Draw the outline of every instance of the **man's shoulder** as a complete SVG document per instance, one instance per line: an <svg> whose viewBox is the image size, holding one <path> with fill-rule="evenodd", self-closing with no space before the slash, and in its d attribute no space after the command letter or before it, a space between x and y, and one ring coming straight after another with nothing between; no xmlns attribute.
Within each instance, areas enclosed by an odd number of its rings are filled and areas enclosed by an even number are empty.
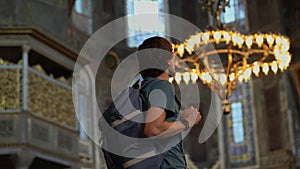
<svg viewBox="0 0 300 169"><path fill-rule="evenodd" d="M169 81L165 80L156 79L154 80L153 81L149 86L150 91L151 90L156 89L168 89L168 88L172 89L172 85Z"/></svg>
<svg viewBox="0 0 300 169"><path fill-rule="evenodd" d="M146 88L145 93L146 91L147 95L151 95L152 94L153 96L153 93L160 93L159 97L160 95L161 97L161 94L165 95L167 97L172 97L174 94L174 90L173 86L169 81L165 80L159 80L159 78L156 82L156 80Z"/></svg>

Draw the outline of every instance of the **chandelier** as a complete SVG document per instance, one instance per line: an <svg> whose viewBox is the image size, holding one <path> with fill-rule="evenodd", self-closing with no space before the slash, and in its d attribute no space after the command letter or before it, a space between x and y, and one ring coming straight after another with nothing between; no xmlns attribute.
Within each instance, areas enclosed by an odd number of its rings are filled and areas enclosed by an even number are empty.
<svg viewBox="0 0 300 169"><path fill-rule="evenodd" d="M205 84L209 86L212 91L217 92L222 100L224 114L230 113L230 105L228 99L238 83L247 82L253 74L257 77L263 74L266 75L272 71L275 75L279 70L284 71L289 65L292 57L289 51L290 45L290 41L288 37L281 35L269 33L265 34L261 33L257 33L250 35L243 34L239 32L230 30L226 30L220 20L221 13L225 11L225 6L229 6L229 2L225 0L220 0L216 3L215 0L206 0L205 7L209 9L217 24L217 28L211 28L205 32L201 32L191 36L182 43L178 44L173 44L173 50L181 59L176 64L179 71L174 75L174 79L178 84L182 79L187 85L191 80L194 84L198 78ZM184 67L183 63L188 65L188 68Z"/></svg>

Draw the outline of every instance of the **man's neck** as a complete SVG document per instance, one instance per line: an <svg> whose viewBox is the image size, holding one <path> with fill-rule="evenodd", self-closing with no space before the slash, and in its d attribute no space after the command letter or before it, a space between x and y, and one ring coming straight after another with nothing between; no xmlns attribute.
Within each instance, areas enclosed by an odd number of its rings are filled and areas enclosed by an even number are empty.
<svg viewBox="0 0 300 169"><path fill-rule="evenodd" d="M166 72L164 72L157 77L157 78L161 80L169 80L169 74Z"/></svg>

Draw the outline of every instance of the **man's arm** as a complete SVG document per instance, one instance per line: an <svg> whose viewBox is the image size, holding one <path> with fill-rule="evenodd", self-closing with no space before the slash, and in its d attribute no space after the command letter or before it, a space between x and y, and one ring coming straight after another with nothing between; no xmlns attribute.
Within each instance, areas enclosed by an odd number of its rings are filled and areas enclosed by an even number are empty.
<svg viewBox="0 0 300 169"><path fill-rule="evenodd" d="M181 132L186 129L186 126L180 121L171 122L165 121L166 119L166 113L163 108L155 107L151 107L147 112L146 118L146 122L144 130L144 132L147 137L151 137L161 135L164 137L172 136L177 134ZM191 106L183 111L184 117L189 123L189 127L191 127L195 124L199 122L201 118L200 114L196 109ZM200 116L200 119L197 118Z"/></svg>

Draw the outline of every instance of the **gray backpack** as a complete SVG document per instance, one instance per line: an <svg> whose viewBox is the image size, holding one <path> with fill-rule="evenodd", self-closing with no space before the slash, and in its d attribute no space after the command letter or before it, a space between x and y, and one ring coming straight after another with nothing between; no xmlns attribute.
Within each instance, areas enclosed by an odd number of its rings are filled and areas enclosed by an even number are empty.
<svg viewBox="0 0 300 169"><path fill-rule="evenodd" d="M146 138L144 131L144 123L138 123L145 121L145 112L143 104L144 100L142 96L141 91L147 86L151 85L159 79L153 78L142 83L141 87L136 88L134 87L130 87L122 91L120 95L116 99L104 112L98 122L99 128L101 132L102 149L108 169L159 169L163 159L163 154L156 154L155 147L151 145L147 146L149 144L142 141L135 141L131 140L123 139L124 137L137 138ZM106 149L113 150L112 152L120 152L123 154L114 154ZM143 157L141 158L129 158L131 157ZM144 157L141 156L148 156Z"/></svg>

